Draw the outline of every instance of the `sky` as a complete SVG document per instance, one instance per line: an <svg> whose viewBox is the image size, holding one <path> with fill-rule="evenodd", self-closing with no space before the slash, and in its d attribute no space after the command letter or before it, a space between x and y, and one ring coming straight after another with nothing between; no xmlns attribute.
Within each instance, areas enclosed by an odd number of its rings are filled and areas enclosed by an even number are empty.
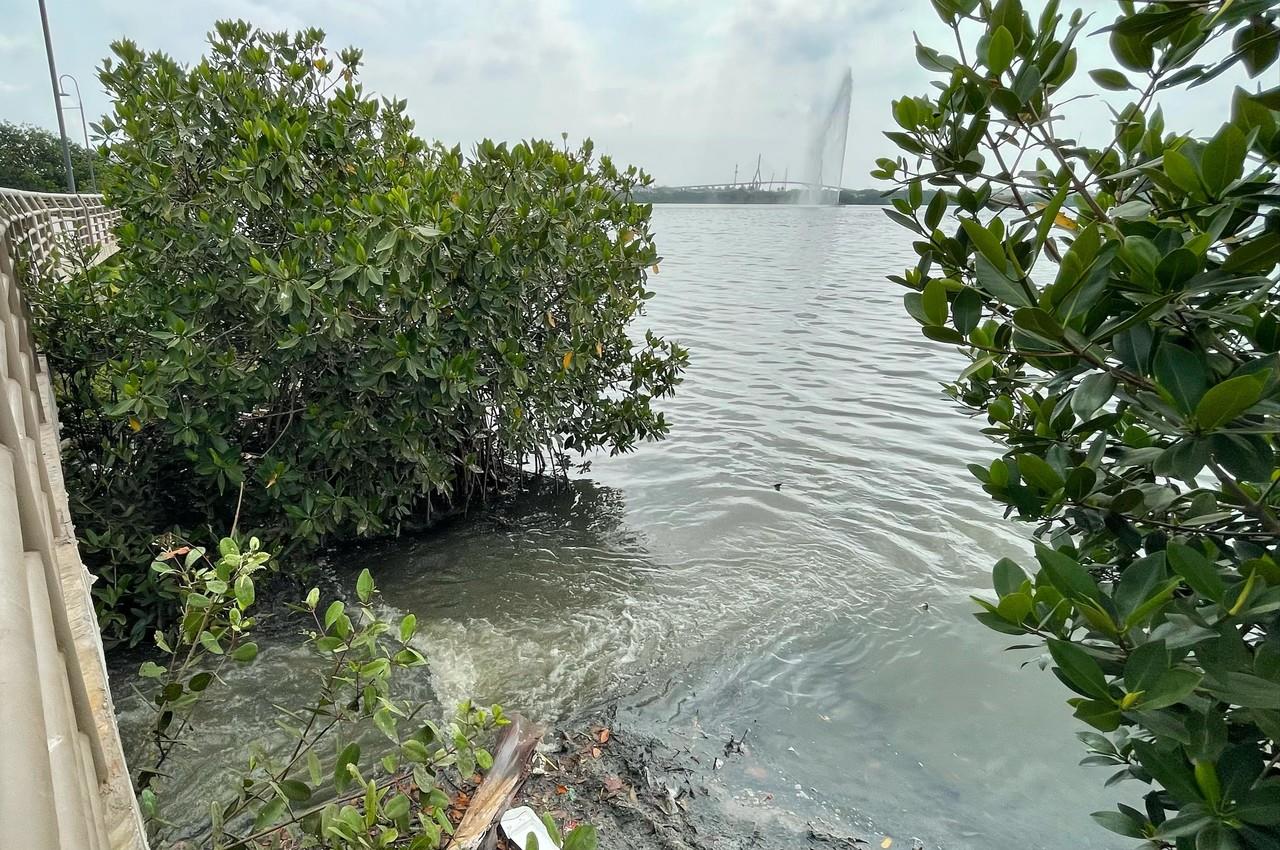
<svg viewBox="0 0 1280 850"><path fill-rule="evenodd" d="M268 30L321 26L334 49L354 44L365 51L364 81L369 91L406 98L420 135L470 147L477 139L590 138L618 162L640 165L665 185L721 182L751 179L759 155L763 179L801 173L818 113L826 114L844 68L854 72L851 114L842 185L868 187L875 158L895 153L881 132L892 127L889 101L906 93L925 93L932 75L915 64L912 34L937 47L949 47L950 35L925 0L366 0L46 0L59 70L78 79L90 123L110 108L95 75L113 40L122 36L190 63L200 57L214 20L240 17ZM0 0L0 119L57 128L36 0ZM1210 133L1227 117L1223 89L1242 80L1230 75L1190 95L1178 93L1165 101L1170 127ZM1108 113L1103 99L1074 104L1065 131L1087 140L1107 130ZM1080 88L1089 82L1082 71L1108 65L1105 38L1094 38L1082 47ZM1115 6L1105 0L1083 0L1098 27L1110 21ZM67 112L69 134L80 136L79 114ZM1107 95L1116 108L1128 99Z"/></svg>

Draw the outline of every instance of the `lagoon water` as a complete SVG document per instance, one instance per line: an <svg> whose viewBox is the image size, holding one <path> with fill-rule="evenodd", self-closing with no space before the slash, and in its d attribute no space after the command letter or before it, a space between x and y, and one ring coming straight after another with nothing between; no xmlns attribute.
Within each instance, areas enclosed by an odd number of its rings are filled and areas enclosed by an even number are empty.
<svg viewBox="0 0 1280 850"><path fill-rule="evenodd" d="M989 593L989 568L998 557L1026 553L1025 530L1004 522L964 467L999 452L938 390L964 364L959 356L923 338L901 306L901 290L884 278L913 261L908 235L872 207L659 206L654 215L663 261L645 323L692 351L686 382L663 406L674 426L669 439L621 457L600 457L567 491L521 498L483 519L455 523L434 535L370 546L344 556L343 570L373 569L391 607L416 613L433 689L445 701L472 695L554 721L619 698L627 724L684 744L709 763L730 736L748 735L748 746L713 775L722 792L706 801L748 833L756 823L823 821L832 831L909 846L1006 850L1116 846L1087 816L1115 799L1097 768L1084 768L1065 689L1025 651L1002 652L1013 641L974 622L969 593ZM244 682L223 733L267 711L260 690ZM258 663L275 666L273 699L288 689L290 663L266 651Z"/></svg>

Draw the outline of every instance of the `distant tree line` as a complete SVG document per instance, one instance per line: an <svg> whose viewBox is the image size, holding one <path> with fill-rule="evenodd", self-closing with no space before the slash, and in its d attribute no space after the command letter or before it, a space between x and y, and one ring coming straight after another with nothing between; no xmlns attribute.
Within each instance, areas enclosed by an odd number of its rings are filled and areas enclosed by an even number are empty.
<svg viewBox="0 0 1280 850"><path fill-rule="evenodd" d="M47 192L66 192L66 183L61 141L56 134L35 126L0 120L0 188ZM81 191L90 191L90 161L98 154L71 142L71 156L77 187Z"/></svg>

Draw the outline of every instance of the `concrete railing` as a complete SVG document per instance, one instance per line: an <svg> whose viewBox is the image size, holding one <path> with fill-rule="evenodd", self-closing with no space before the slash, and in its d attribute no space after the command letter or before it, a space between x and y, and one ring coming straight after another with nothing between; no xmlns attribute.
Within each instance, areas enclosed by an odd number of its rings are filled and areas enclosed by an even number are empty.
<svg viewBox="0 0 1280 850"><path fill-rule="evenodd" d="M99 259L114 250L113 228L118 216L103 206L101 196L40 194L0 189L0 384L4 389L0 403L0 766L0 848L31 850L146 850L147 845L120 744L90 587L93 580L81 562L69 513L60 460L57 411L45 365L33 347L20 274L59 273L59 257L78 247Z"/></svg>
<svg viewBox="0 0 1280 850"><path fill-rule="evenodd" d="M40 193L0 188L0 227L7 229L11 261L26 261L39 265L47 264L57 251L65 255L70 249L77 248L92 252L115 251L114 229L119 220L119 213L105 206L101 195L85 195Z"/></svg>

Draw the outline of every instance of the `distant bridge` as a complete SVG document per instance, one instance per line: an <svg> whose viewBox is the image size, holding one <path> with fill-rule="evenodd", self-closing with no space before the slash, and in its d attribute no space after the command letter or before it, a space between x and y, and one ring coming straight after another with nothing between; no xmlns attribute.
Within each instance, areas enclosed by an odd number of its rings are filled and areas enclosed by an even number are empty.
<svg viewBox="0 0 1280 850"><path fill-rule="evenodd" d="M756 191L783 191L791 189L812 189L819 188L823 191L841 191L842 187L831 185L823 185L817 188L812 184L799 181L782 180L745 183L715 183L672 186L653 186L653 190L678 191L733 191L737 190Z"/></svg>

